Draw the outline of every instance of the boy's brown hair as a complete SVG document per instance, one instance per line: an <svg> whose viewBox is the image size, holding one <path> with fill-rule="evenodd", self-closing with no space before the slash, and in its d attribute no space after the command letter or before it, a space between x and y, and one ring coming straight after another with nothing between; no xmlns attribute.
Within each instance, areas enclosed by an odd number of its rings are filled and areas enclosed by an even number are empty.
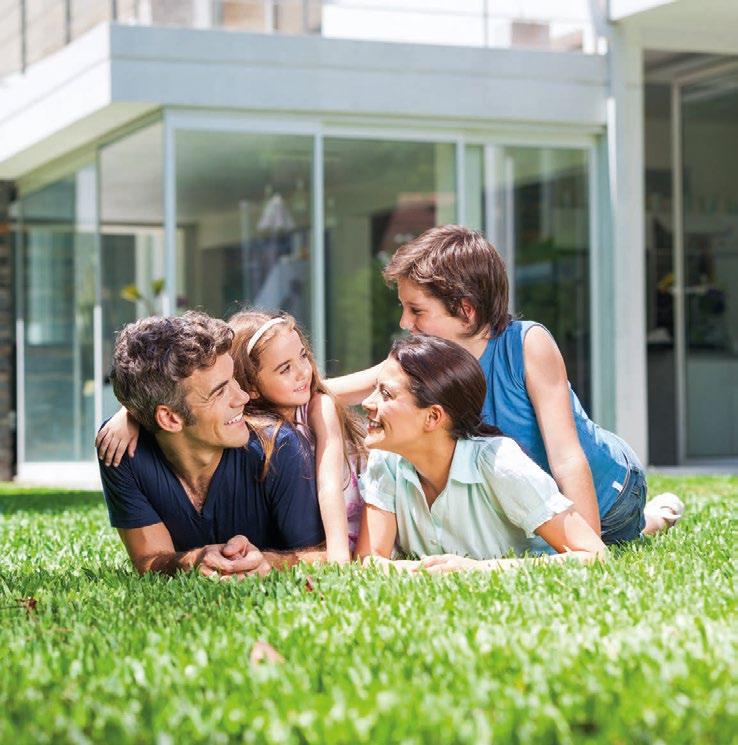
<svg viewBox="0 0 738 745"><path fill-rule="evenodd" d="M509 289L506 267L498 251L478 232L456 225L445 225L430 229L398 249L383 272L383 276L388 285L395 285L399 279L407 279L417 284L426 292L443 303L450 315L466 321L461 302L465 299L476 311L474 322L466 333L470 337L487 330L494 336L499 335L512 320L508 309Z"/></svg>

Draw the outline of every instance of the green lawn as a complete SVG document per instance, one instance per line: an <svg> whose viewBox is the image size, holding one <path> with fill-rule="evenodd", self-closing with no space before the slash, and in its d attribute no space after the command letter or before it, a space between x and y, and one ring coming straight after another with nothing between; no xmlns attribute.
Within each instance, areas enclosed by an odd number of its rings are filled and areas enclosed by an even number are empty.
<svg viewBox="0 0 738 745"><path fill-rule="evenodd" d="M487 742L734 743L738 726L737 644L738 630L734 572L738 478L653 478L652 493L671 488L687 502L688 516L669 534L614 552L606 566L547 566L494 575L390 577L356 569L302 568L261 581L221 582L184 574L174 579L134 576L98 495L0 487L0 656L0 743L88 742L181 743L231 741L309 743L483 743ZM250 662L256 640L268 641L284 658L284 662Z"/></svg>

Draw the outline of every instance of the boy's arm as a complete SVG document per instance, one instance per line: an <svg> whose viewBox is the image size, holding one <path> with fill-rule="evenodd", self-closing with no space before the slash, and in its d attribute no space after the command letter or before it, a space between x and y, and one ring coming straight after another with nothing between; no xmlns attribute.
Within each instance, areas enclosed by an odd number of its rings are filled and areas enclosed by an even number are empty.
<svg viewBox="0 0 738 745"><path fill-rule="evenodd" d="M309 407L309 425L315 436L316 444L315 460L318 500L326 538L327 561L348 562L351 558L349 549L347 515L343 492L344 450L343 436L339 419L335 404L329 395L316 393L311 400Z"/></svg>
<svg viewBox="0 0 738 745"><path fill-rule="evenodd" d="M329 379L325 381L326 385L335 396L346 406L359 405L373 391L381 364L380 363L371 368L342 376Z"/></svg>
<svg viewBox="0 0 738 745"><path fill-rule="evenodd" d="M551 473L562 494L572 501L574 507L598 535L601 529L598 504L590 467L579 441L573 417L568 381L564 362L560 352L552 338L542 327L532 327L524 338L525 383L543 439Z"/></svg>

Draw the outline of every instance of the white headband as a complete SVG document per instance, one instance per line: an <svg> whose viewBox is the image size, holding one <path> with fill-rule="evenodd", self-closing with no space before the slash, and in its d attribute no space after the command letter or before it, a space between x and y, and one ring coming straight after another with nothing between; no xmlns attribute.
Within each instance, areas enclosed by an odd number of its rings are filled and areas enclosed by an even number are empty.
<svg viewBox="0 0 738 745"><path fill-rule="evenodd" d="M282 317L276 317L271 319L270 319L264 323L258 328L249 341L246 348L247 356L250 356L253 349L256 344L266 331L277 324L286 322L286 319Z"/></svg>

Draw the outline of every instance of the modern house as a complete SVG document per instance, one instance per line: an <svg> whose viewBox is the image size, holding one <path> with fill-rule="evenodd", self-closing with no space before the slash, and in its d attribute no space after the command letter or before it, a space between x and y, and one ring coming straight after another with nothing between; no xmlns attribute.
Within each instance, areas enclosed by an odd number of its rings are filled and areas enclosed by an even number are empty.
<svg viewBox="0 0 738 745"><path fill-rule="evenodd" d="M513 285L512 311L545 322L560 343L573 385L596 420L625 437L647 461L655 464L738 463L738 3L728 0L333 0L0 0L0 476L33 482L88 483L97 478L92 442L97 427L116 407L107 375L115 329L139 316L198 307L223 317L244 303L289 309L308 329L321 364L331 374L359 369L383 358L400 317L395 297L381 282L380 268L397 246L434 224L458 222L484 231L505 255Z"/></svg>

